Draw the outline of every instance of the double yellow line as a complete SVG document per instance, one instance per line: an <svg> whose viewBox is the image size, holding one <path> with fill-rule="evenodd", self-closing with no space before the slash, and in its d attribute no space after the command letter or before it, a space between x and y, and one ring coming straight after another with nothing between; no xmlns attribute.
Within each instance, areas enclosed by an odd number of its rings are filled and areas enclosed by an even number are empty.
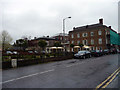
<svg viewBox="0 0 120 90"><path fill-rule="evenodd" d="M111 74L108 78L96 87L96 90L98 90L102 88L106 88L115 78L119 73L120 71L120 66L115 72Z"/></svg>

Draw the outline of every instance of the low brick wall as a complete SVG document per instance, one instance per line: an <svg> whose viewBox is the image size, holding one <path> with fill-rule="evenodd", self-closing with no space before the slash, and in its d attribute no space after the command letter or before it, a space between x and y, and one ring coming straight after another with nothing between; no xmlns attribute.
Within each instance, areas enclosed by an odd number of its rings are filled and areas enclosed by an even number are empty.
<svg viewBox="0 0 120 90"><path fill-rule="evenodd" d="M71 56L67 56L57 57L53 57L40 59L26 60L18 60L17 63L17 67L19 67L31 65L43 63L54 61L60 61L69 59L73 58L72 54ZM11 62L9 61L5 62L2 62L2 69L7 69L12 68Z"/></svg>

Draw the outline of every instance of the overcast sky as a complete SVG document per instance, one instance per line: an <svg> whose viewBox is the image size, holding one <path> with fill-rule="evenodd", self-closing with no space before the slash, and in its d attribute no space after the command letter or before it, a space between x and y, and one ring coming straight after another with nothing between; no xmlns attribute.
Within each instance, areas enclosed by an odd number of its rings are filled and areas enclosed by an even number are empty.
<svg viewBox="0 0 120 90"><path fill-rule="evenodd" d="M66 33L67 33L74 28L72 27L78 27L86 25L98 23L98 20L101 18L105 19L104 20L104 24L108 26L111 25L114 30L118 31L118 1L120 0L1 0L0 9L0 30L7 30L12 37L14 42L17 39L21 38L23 36L31 36L32 38L35 37L48 36L46 35L52 36L58 33L62 33L62 20L67 17L69 16L73 17L70 19L66 19L66 30L65 28Z"/></svg>

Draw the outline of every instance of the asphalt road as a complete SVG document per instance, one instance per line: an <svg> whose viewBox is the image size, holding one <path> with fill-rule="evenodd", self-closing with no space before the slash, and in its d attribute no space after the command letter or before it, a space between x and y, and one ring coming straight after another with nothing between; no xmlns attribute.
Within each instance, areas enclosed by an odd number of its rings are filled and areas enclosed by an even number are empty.
<svg viewBox="0 0 120 90"><path fill-rule="evenodd" d="M6 70L5 69L2 73L2 88L95 88L108 77L117 69L118 69L118 60L119 62L118 54L114 54L112 55L107 55L99 57L94 57L86 59L73 59L62 61L49 63L36 65L29 66L25 67L18 68ZM116 77L113 82L108 85L107 88L118 88L118 82ZM114 86L112 85L113 83L114 85Z"/></svg>

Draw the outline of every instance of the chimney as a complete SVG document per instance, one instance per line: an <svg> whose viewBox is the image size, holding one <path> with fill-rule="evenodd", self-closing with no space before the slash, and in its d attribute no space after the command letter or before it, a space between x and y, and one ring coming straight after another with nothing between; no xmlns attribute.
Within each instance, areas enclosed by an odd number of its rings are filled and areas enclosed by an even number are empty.
<svg viewBox="0 0 120 90"><path fill-rule="evenodd" d="M111 26L108 27L111 29Z"/></svg>
<svg viewBox="0 0 120 90"><path fill-rule="evenodd" d="M88 28L88 25L86 25L86 28Z"/></svg>
<svg viewBox="0 0 120 90"><path fill-rule="evenodd" d="M33 38L36 39L36 37Z"/></svg>
<svg viewBox="0 0 120 90"><path fill-rule="evenodd" d="M103 19L99 19L99 24L103 24Z"/></svg>
<svg viewBox="0 0 120 90"><path fill-rule="evenodd" d="M77 28L73 27L73 31L74 30Z"/></svg>

